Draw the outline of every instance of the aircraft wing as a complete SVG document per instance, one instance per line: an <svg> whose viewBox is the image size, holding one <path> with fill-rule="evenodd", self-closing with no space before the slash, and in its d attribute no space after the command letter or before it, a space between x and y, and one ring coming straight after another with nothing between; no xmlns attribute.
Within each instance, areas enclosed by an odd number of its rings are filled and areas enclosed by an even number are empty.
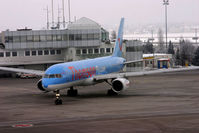
<svg viewBox="0 0 199 133"><path fill-rule="evenodd" d="M165 69L161 69L149 71L133 72L116 73L102 75L98 75L94 76L94 79L97 80L104 80L109 79L120 78L124 78L133 77L147 75L162 73L175 72L185 71L190 70L195 70L199 69L199 67L193 66L186 68L179 68Z"/></svg>
<svg viewBox="0 0 199 133"><path fill-rule="evenodd" d="M43 76L45 72L44 71L34 70L26 69L14 68L4 67L0 67L0 70L7 71L16 72L25 73L38 75Z"/></svg>
<svg viewBox="0 0 199 133"><path fill-rule="evenodd" d="M137 60L124 62L125 66L127 64L138 62L142 62L143 60L142 58L141 60Z"/></svg>

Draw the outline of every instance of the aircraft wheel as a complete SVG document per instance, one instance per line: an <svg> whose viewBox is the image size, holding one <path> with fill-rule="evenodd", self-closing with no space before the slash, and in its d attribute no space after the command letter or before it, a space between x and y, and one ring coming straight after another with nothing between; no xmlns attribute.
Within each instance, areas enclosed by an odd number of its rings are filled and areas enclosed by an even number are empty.
<svg viewBox="0 0 199 133"><path fill-rule="evenodd" d="M62 104L62 100L60 99L56 99L55 101L55 105L61 105Z"/></svg>
<svg viewBox="0 0 199 133"><path fill-rule="evenodd" d="M67 91L67 95L73 97L77 96L78 94L78 90L71 90L71 89Z"/></svg>
<svg viewBox="0 0 199 133"><path fill-rule="evenodd" d="M115 96L119 94L115 92L111 89L109 89L107 93L108 96Z"/></svg>

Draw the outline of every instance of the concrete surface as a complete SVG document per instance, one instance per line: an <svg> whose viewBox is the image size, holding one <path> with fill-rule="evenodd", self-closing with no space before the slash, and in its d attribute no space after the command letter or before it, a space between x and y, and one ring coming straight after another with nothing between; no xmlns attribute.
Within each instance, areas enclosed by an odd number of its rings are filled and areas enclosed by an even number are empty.
<svg viewBox="0 0 199 133"><path fill-rule="evenodd" d="M68 133L72 132L83 133L122 133L131 133L135 132L142 133L165 133L199 133L199 71L198 71L181 72L144 76L134 78L130 78L131 83L131 87L118 96L110 97L106 95L106 90L111 87L105 83L104 83L88 87L78 87L79 92L79 96L74 98L66 96L66 90L61 91L63 105L58 106L54 105L55 93L41 93L36 87L37 79L0 79L0 133L29 133L42 132L53 133L61 132ZM32 127L17 128L12 126L19 124L32 124Z"/></svg>

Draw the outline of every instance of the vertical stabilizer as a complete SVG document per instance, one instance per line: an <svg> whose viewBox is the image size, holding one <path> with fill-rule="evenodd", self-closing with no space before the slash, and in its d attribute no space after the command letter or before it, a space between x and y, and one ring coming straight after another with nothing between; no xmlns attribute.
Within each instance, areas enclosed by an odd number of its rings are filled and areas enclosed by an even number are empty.
<svg viewBox="0 0 199 133"><path fill-rule="evenodd" d="M123 30L124 22L124 18L121 18L120 24L117 37L114 50L113 55L115 57L122 57L122 50L123 36Z"/></svg>

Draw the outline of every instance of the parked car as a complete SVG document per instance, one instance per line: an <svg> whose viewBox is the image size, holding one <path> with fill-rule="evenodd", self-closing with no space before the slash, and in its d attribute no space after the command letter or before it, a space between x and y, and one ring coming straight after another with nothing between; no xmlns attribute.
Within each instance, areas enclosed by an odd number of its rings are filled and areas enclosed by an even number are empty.
<svg viewBox="0 0 199 133"><path fill-rule="evenodd" d="M20 76L20 78L37 78L37 75L33 74L31 74L21 73Z"/></svg>

